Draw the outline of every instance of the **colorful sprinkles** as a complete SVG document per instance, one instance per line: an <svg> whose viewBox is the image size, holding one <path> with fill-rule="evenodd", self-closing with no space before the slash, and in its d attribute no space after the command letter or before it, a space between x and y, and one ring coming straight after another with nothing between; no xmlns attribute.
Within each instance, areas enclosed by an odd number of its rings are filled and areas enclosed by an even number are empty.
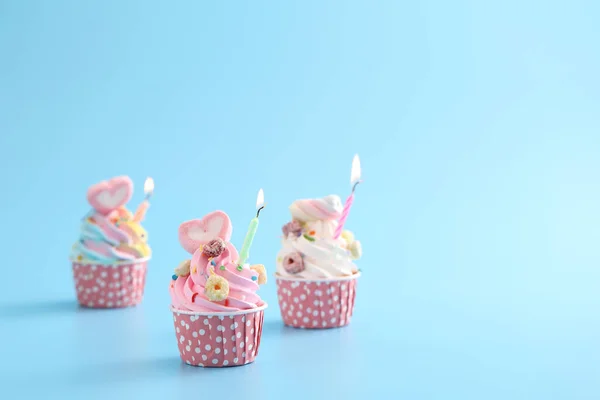
<svg viewBox="0 0 600 400"><path fill-rule="evenodd" d="M226 267L223 265L221 265L220 268L220 270L225 271Z"/></svg>
<svg viewBox="0 0 600 400"><path fill-rule="evenodd" d="M310 241L313 242L315 241L315 238L312 237L307 235L308 234L304 234L303 236L305 239Z"/></svg>

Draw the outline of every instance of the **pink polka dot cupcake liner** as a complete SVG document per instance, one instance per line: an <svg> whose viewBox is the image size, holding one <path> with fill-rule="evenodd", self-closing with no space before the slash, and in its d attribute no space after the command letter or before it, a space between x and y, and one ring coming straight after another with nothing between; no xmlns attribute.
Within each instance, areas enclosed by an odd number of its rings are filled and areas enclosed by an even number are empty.
<svg viewBox="0 0 600 400"><path fill-rule="evenodd" d="M310 329L325 329L345 326L350 323L355 301L357 281L361 273L359 273L347 278L316 280L290 279L276 276L278 298L282 317L284 324L292 327Z"/></svg>
<svg viewBox="0 0 600 400"><path fill-rule="evenodd" d="M259 308L232 313L201 313L182 311L172 308L177 343L181 359L185 363L193 366L208 367L224 367L239 366L252 363L258 355L264 319L264 309L268 307L266 303Z"/></svg>
<svg viewBox="0 0 600 400"><path fill-rule="evenodd" d="M108 265L102 264L72 262L73 275L78 302L82 306L92 308L116 308L134 306L142 302L146 276L148 259L142 259L134 262Z"/></svg>

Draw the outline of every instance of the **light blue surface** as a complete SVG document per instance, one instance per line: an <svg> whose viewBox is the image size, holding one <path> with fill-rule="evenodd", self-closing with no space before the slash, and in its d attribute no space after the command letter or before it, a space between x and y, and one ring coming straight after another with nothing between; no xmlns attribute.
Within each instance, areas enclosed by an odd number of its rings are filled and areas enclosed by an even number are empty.
<svg viewBox="0 0 600 400"><path fill-rule="evenodd" d="M541 1L296 2L16 1L0 2L0 241L2 248L0 307L0 398L285 399L331 398L466 399L600 399L600 251L600 97L599 6L595 1ZM204 370L182 365L178 359L167 288L173 268L185 257L176 236L179 223L219 208L229 213L234 224L233 241L239 248L253 213L256 191L263 186L267 203L251 253L251 261L266 263L272 273L280 226L288 220L287 205L296 198L348 193L351 158L358 151L365 171L348 224L362 242L365 252L354 320L348 328L323 331L302 331L281 327L274 279L260 292L269 304L258 362L238 369ZM154 252L142 307L99 312L76 309L68 255L82 215L86 213L85 190L92 182L128 173L138 186L131 205L141 202L144 177L153 176L157 187L146 222Z"/></svg>

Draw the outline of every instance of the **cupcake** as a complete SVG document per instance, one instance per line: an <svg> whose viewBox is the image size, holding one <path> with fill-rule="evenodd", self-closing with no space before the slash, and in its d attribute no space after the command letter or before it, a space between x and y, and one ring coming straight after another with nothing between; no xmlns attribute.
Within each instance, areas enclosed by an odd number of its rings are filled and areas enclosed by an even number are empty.
<svg viewBox="0 0 600 400"><path fill-rule="evenodd" d="M281 314L285 325L301 328L329 328L347 325L350 321L353 311L357 278L361 275L354 261L360 258L362 253L360 242L355 239L353 233L347 230L340 232L339 221L342 215L343 208L340 198L334 194L323 198L296 200L290 207L292 220L283 226L282 247L277 257L276 281Z"/></svg>
<svg viewBox="0 0 600 400"><path fill-rule="evenodd" d="M130 178L125 175L95 184L88 189L87 198L92 208L82 221L79 238L72 248L70 257L78 301L83 307L100 308L114 308L132 306L140 303L143 296L147 264L151 254L151 250L147 242L148 234L141 224L144 219L146 210L149 206L148 200L154 184L150 178L146 181L145 189L147 197L134 214L125 207L133 192L133 184Z"/></svg>
<svg viewBox="0 0 600 400"><path fill-rule="evenodd" d="M191 259L184 260L176 267L170 285L171 306L178 347L182 361L190 365L205 367L222 367L244 365L254 361L258 353L262 331L264 310L267 306L256 293L260 285L265 284L267 279L264 265L245 265L233 244L229 242L232 231L231 222L227 214L221 211L215 211L201 219L184 222L179 228L179 240L183 248L191 255Z"/></svg>

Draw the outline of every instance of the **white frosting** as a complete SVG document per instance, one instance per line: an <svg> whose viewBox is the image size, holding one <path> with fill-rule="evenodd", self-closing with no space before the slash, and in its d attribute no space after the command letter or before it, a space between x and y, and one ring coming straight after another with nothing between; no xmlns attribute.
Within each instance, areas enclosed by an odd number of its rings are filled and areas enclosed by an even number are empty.
<svg viewBox="0 0 600 400"><path fill-rule="evenodd" d="M282 241L282 248L278 255L277 262L277 272L279 276L309 279L325 278L329 278L352 275L357 269L356 265L352 262L351 257L347 250L342 247L342 242L328 238L319 238L314 241L310 241L303 236L297 237L290 235ZM295 274L291 274L286 271L283 265L283 261L286 255L294 252L298 252L302 254L305 268L302 272Z"/></svg>
<svg viewBox="0 0 600 400"><path fill-rule="evenodd" d="M302 223L302 231L299 235L295 232L289 233L282 241L282 247L277 258L277 274L283 277L309 279L319 279L349 276L357 272L357 268L353 261L360 252L360 247L351 247L351 245L360 246L360 242L356 245L352 234L348 231L340 238L334 240L334 237L343 208L340 198L334 194L320 199L307 199L295 201L290 207L293 219ZM284 264L287 256L296 252L301 255L304 268L301 272L293 274L286 271Z"/></svg>
<svg viewBox="0 0 600 400"><path fill-rule="evenodd" d="M338 226L338 222L335 220L329 220L325 221L316 221L306 222L304 230L307 232L314 232L314 236L319 238L328 239L333 239L335 231Z"/></svg>

